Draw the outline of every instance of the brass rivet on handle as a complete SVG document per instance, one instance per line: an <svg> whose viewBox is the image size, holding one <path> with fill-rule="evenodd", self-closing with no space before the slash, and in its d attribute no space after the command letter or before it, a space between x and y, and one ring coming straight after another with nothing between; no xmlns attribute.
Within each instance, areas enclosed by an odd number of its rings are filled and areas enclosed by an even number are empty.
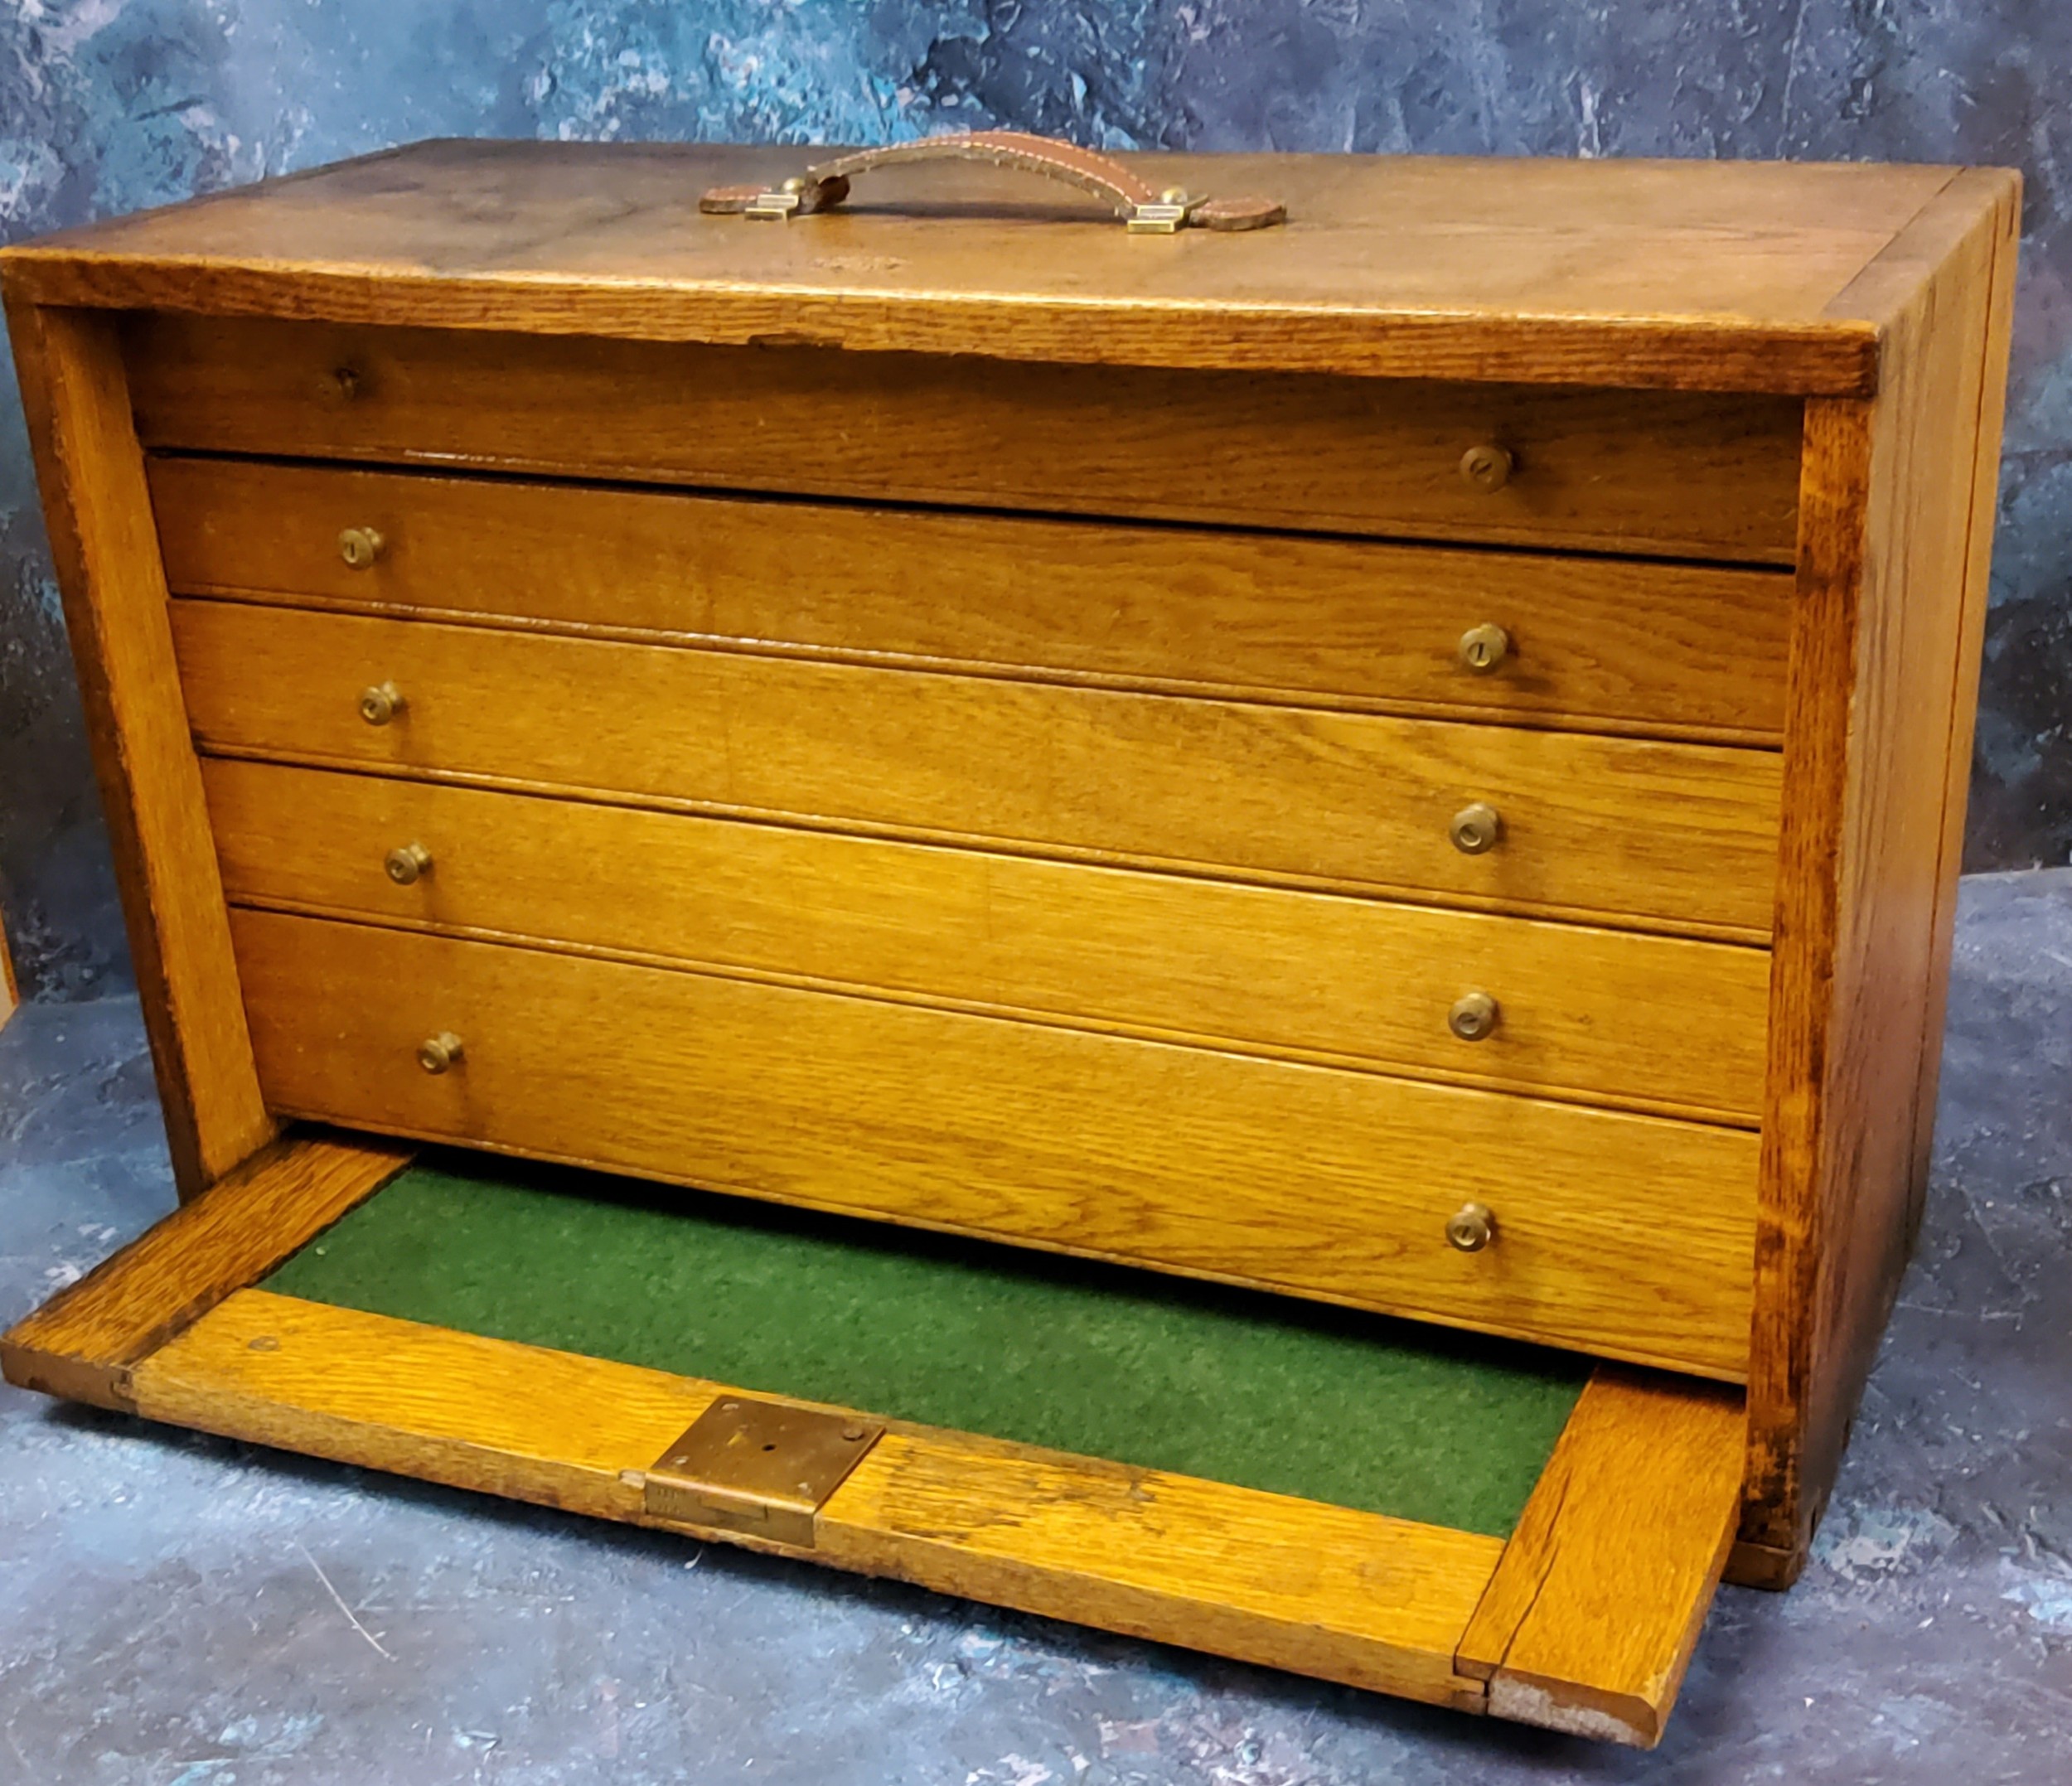
<svg viewBox="0 0 2072 1786"><path fill-rule="evenodd" d="M370 527L351 526L342 530L338 536L337 544L341 558L348 567L358 570L370 568L381 553L385 542L383 534Z"/></svg>
<svg viewBox="0 0 2072 1786"><path fill-rule="evenodd" d="M1469 448L1463 455L1459 466L1460 476L1471 488L1485 494L1496 492L1507 485L1515 467L1513 455L1505 448L1492 443L1482 443Z"/></svg>
<svg viewBox="0 0 2072 1786"><path fill-rule="evenodd" d="M412 885L432 869L433 859L430 852L419 843L414 841L390 849L385 859L385 872L391 881L400 886Z"/></svg>
<svg viewBox="0 0 2072 1786"><path fill-rule="evenodd" d="M1510 655L1513 645L1508 632L1501 626L1485 622L1468 629L1460 637L1457 649L1457 659L1461 667L1472 674L1488 675L1496 670Z"/></svg>
<svg viewBox="0 0 2072 1786"><path fill-rule="evenodd" d="M1498 1002L1487 992L1474 990L1456 999L1449 1011L1448 1025L1454 1036L1466 1042L1478 1042L1487 1038L1496 1028L1499 1015Z"/></svg>
<svg viewBox="0 0 2072 1786"><path fill-rule="evenodd" d="M450 1031L443 1031L428 1038L419 1044L417 1052L417 1062L426 1072L435 1075L446 1073L462 1059L463 1050L462 1038Z"/></svg>
<svg viewBox="0 0 2072 1786"><path fill-rule="evenodd" d="M1486 802L1474 801L1455 814L1449 830L1453 846L1465 854L1478 855L1493 849L1502 836L1502 820L1497 811Z"/></svg>
<svg viewBox="0 0 2072 1786"><path fill-rule="evenodd" d="M1445 1237L1449 1244L1460 1251L1472 1253L1484 1250L1494 1237L1495 1218L1492 1211L1484 1204L1472 1201L1464 1204L1445 1224Z"/></svg>
<svg viewBox="0 0 2072 1786"><path fill-rule="evenodd" d="M390 724L405 708L404 696L393 680L365 689L359 698L358 707L360 715L369 725L381 726Z"/></svg>

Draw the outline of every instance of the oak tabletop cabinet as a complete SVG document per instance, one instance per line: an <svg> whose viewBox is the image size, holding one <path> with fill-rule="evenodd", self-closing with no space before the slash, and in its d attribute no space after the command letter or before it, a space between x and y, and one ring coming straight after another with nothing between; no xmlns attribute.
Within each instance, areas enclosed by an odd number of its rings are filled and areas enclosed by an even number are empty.
<svg viewBox="0 0 2072 1786"><path fill-rule="evenodd" d="M838 158L796 148L436 141L25 244L2 256L6 300L183 1203L7 1338L11 1381L168 1422L771 1551L1457 1707L1644 1745L1658 1738L1717 1582L1786 1586L1804 1561L1919 1218L1930 1137L1994 506L2020 187L2010 172L1946 167L1141 155L988 134Z"/></svg>

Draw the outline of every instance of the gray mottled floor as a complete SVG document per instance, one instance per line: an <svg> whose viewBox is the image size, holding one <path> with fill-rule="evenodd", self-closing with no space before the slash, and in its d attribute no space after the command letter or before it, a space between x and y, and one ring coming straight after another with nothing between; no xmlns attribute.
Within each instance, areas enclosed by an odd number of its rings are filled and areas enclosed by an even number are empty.
<svg viewBox="0 0 2072 1786"><path fill-rule="evenodd" d="M1652 1758L1421 1709L876 1585L211 1440L0 1391L0 1779L255 1786L263 1782L777 1781L806 1786L1076 1786L1547 1781L2054 1783L2072 1779L2072 872L1969 881L1961 922L1934 1191L1923 1246L1868 1396L1816 1564L1789 1596L1723 1590L1666 1744ZM0 1038L0 1318L11 1319L162 1212L172 1196L134 1008L113 1001L25 1009Z"/></svg>

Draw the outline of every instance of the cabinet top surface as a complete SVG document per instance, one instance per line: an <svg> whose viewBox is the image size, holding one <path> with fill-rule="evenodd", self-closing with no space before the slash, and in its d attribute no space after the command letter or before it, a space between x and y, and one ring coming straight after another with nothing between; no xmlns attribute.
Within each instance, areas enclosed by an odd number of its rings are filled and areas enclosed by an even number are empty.
<svg viewBox="0 0 2072 1786"><path fill-rule="evenodd" d="M777 223L699 211L711 185L777 182L832 152L802 148L435 141L47 237L0 255L12 294L31 302L724 342L769 341L1108 363L1846 394L1875 390L1881 324L1976 220L2008 197L2015 175L1938 167L1257 155L1119 157L1155 186L1283 201L1288 223L1253 233L1132 236L1093 199L1022 173L942 163L886 168L862 177L841 209Z"/></svg>

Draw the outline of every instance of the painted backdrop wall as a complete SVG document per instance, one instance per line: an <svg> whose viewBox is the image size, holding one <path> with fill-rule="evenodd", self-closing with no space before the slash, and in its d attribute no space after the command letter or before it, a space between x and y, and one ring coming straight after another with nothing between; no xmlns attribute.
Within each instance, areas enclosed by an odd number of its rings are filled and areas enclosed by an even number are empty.
<svg viewBox="0 0 2072 1786"><path fill-rule="evenodd" d="M1974 869L2066 862L2072 845L2072 6L2065 0L0 0L0 240L433 134L872 142L962 126L1013 125L1106 146L1534 154L1895 159L2018 164L2029 179L2015 370L1968 859ZM28 985L46 996L89 996L128 973L11 370L0 389L0 897Z"/></svg>

